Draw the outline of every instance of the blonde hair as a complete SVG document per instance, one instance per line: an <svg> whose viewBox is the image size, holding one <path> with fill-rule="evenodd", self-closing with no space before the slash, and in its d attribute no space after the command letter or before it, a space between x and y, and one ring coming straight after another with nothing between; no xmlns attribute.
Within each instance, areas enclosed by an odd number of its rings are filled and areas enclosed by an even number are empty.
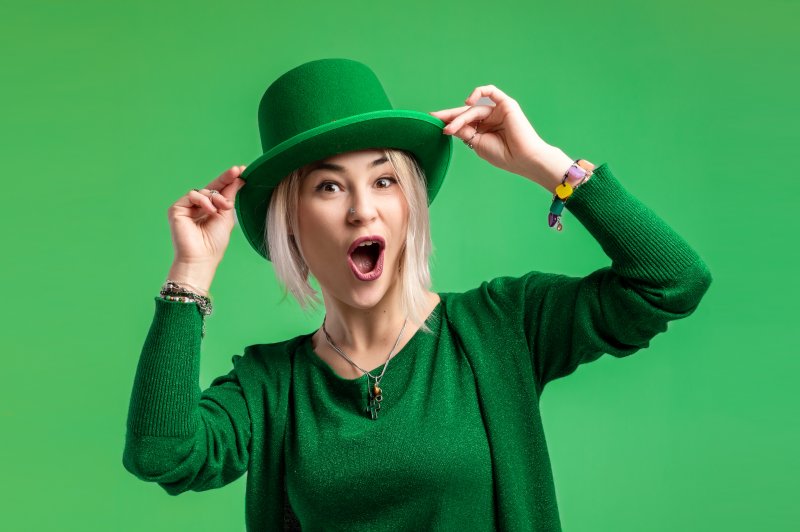
<svg viewBox="0 0 800 532"><path fill-rule="evenodd" d="M409 213L406 237L400 259L401 304L410 321L419 325L422 330L431 332L423 320L428 303L426 295L431 285L429 262L432 250L426 181L424 173L412 155L404 151L385 148L384 153L394 169L398 183L407 201ZM297 209L301 182L314 167L310 164L295 170L279 183L272 195L267 215L266 241L277 278L284 285L284 296L290 293L304 310L316 308L321 302L316 291L309 283L310 270L293 235L298 235Z"/></svg>

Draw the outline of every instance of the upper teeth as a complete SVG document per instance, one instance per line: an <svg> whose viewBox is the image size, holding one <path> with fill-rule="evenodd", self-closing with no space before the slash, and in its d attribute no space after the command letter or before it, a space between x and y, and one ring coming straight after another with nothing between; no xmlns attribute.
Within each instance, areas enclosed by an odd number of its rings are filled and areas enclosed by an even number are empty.
<svg viewBox="0 0 800 532"><path fill-rule="evenodd" d="M378 241L362 241L364 242L360 243L358 247L361 247L373 244L378 244Z"/></svg>

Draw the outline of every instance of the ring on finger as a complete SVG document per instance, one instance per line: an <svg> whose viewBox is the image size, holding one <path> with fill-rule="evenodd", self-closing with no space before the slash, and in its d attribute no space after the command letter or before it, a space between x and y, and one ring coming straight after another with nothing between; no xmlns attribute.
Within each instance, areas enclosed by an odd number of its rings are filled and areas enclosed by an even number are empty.
<svg viewBox="0 0 800 532"><path fill-rule="evenodd" d="M475 130L470 138L466 141L465 142L469 148L470 149L474 149L473 146L472 142L475 137L479 132L478 129L478 125L479 125L481 121L479 120L474 127L475 127Z"/></svg>
<svg viewBox="0 0 800 532"><path fill-rule="evenodd" d="M209 191L209 199L215 194L219 194L221 193L217 190L213 189L208 189ZM196 192L198 192L204 195L202 191L202 189L193 188L192 190Z"/></svg>
<svg viewBox="0 0 800 532"><path fill-rule="evenodd" d="M220 194L221 193L217 190L213 189L208 189L209 191L209 195L207 196L212 206L214 206L213 200L213 196L216 194ZM201 194L205 196L206 195L202 191L206 189L201 189L193 188L192 190Z"/></svg>

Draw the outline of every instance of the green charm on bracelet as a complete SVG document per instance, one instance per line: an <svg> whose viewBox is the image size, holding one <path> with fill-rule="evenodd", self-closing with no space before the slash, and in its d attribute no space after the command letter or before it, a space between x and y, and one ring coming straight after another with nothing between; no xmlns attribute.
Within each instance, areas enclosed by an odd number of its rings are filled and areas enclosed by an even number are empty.
<svg viewBox="0 0 800 532"><path fill-rule="evenodd" d="M562 214L565 204L564 202L559 200L555 199L551 204L549 212L554 215L559 216Z"/></svg>
<svg viewBox="0 0 800 532"><path fill-rule="evenodd" d="M595 165L583 159L576 159L565 173L561 183L556 187L552 202L548 214L548 226L560 232L563 228L561 221L563 210L567 199L571 197L574 191L582 185L594 173ZM566 181L571 178L573 180L572 184Z"/></svg>

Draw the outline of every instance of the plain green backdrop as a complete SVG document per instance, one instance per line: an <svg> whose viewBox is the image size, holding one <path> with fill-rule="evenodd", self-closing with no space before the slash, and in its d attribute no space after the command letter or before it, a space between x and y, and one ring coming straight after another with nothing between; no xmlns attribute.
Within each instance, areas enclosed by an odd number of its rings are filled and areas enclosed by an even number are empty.
<svg viewBox="0 0 800 532"><path fill-rule="evenodd" d="M795 530L800 520L798 439L797 240L798 2L771 0L747 3L696 0L665 3L575 1L407 2L139 2L31 1L3 9L1 66L3 282L0 428L0 527L4 530L244 530L244 479L222 489L173 497L125 472L121 462L129 395L140 349L172 257L166 208L189 189L202 186L230 166L251 163L260 153L255 110L263 90L277 75L307 60L345 56L367 63L378 73L396 107L427 111L460 105L476 85L493 83L518 100L541 136L573 157L608 163L620 181L690 242L710 266L715 281L694 316L674 323L646 349L623 361L606 356L549 385L541 403L563 524L566 531ZM498 275L519 275L533 269L584 275L611 262L579 222L567 212L562 234L545 227L550 195L533 183L494 168L456 142L453 165L432 210L435 291L465 290ZM275 341L317 328L322 314L305 315L292 300L284 300L270 265L252 251L237 226L213 287L214 307L203 348L201 386L230 368L230 358L251 343Z"/></svg>

